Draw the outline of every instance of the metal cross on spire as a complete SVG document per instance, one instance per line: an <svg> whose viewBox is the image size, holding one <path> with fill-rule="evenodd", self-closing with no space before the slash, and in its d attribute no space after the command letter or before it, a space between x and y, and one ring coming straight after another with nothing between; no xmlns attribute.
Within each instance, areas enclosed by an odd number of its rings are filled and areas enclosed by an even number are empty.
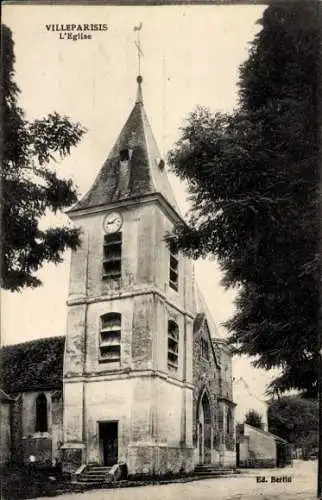
<svg viewBox="0 0 322 500"><path fill-rule="evenodd" d="M135 42L136 48L137 46L138 56L138 75L141 76L141 58L143 57L143 53L141 49L140 32L142 28L142 21L139 25L134 27L134 31L136 31L137 35L137 39Z"/></svg>

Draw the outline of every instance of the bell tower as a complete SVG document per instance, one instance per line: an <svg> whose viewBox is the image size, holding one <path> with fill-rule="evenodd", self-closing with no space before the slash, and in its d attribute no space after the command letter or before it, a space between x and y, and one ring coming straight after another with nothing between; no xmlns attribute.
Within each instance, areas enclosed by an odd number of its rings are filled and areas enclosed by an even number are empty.
<svg viewBox="0 0 322 500"><path fill-rule="evenodd" d="M143 80L141 74L137 78L137 92L134 106L119 136L89 192L69 212L69 216L82 231L82 246L72 253L67 311L67 331L64 364L64 436L63 453L65 470L72 471L82 464L95 463L108 466L121 461L126 462L130 473L163 473L176 467L187 470L193 469L192 431L193 395L192 377L193 283L191 263L165 243L165 235L178 223L183 222L156 142L144 109L142 88Z"/></svg>

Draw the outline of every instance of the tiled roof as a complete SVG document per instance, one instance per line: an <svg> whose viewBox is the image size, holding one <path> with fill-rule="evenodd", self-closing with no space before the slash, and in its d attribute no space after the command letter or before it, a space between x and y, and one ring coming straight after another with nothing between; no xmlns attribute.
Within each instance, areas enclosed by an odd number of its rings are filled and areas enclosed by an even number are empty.
<svg viewBox="0 0 322 500"><path fill-rule="evenodd" d="M141 90L141 80L138 80L138 93L136 102L116 142L90 190L69 212L95 207L116 201L123 200L154 193L160 193L170 204L180 214L164 165L161 161L161 155L144 109ZM120 163L120 152L124 150L128 150L131 154L128 162Z"/></svg>
<svg viewBox="0 0 322 500"><path fill-rule="evenodd" d="M7 394L31 390L50 390L62 388L64 346L65 336L42 339L4 347L0 349L1 383L2 388Z"/></svg>

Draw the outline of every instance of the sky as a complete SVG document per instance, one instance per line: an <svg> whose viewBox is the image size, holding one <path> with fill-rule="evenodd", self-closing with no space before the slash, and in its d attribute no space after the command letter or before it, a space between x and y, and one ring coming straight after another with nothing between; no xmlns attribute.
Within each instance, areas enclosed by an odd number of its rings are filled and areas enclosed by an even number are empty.
<svg viewBox="0 0 322 500"><path fill-rule="evenodd" d="M138 64L134 27L142 23L141 40L144 105L163 157L178 138L185 119L196 105L208 106L212 111L231 111L237 104L238 67L247 57L249 44L260 28L256 21L262 16L264 5L231 5L130 6L4 5L2 21L12 29L15 46L15 79L21 90L20 103L28 119L33 120L54 111L78 121L88 129L85 137L69 157L56 165L60 175L72 178L78 187L79 194L83 195L88 191L134 105ZM42 287L13 294L4 292L1 299L1 337L4 345L65 333L69 267L69 253L66 252L64 262L58 266L51 264L44 266L38 274L43 283ZM221 274L215 261L208 260L196 263L196 276L222 336L227 335L221 323L230 318L234 310L234 292L224 290L220 284ZM248 360L243 358L234 360L233 371L235 377L243 376L254 393L262 397L267 382L272 379L272 374L252 368ZM48 29L47 24L107 24L108 30L91 32L92 38L74 41L60 38L59 32ZM183 214L189 209L184 185L170 173L170 179ZM67 216L61 215L57 218L47 218L42 224L67 223Z"/></svg>

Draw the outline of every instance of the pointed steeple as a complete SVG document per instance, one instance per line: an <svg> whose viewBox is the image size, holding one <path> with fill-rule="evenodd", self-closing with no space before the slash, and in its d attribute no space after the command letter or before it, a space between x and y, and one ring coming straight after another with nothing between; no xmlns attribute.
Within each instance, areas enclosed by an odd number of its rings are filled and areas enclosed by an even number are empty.
<svg viewBox="0 0 322 500"><path fill-rule="evenodd" d="M69 212L91 208L119 201L155 193L160 193L179 215L181 213L176 201L164 167L164 160L161 159L161 155L144 109L142 87L143 78L140 74L137 78L137 92L135 104L116 142L90 190Z"/></svg>

